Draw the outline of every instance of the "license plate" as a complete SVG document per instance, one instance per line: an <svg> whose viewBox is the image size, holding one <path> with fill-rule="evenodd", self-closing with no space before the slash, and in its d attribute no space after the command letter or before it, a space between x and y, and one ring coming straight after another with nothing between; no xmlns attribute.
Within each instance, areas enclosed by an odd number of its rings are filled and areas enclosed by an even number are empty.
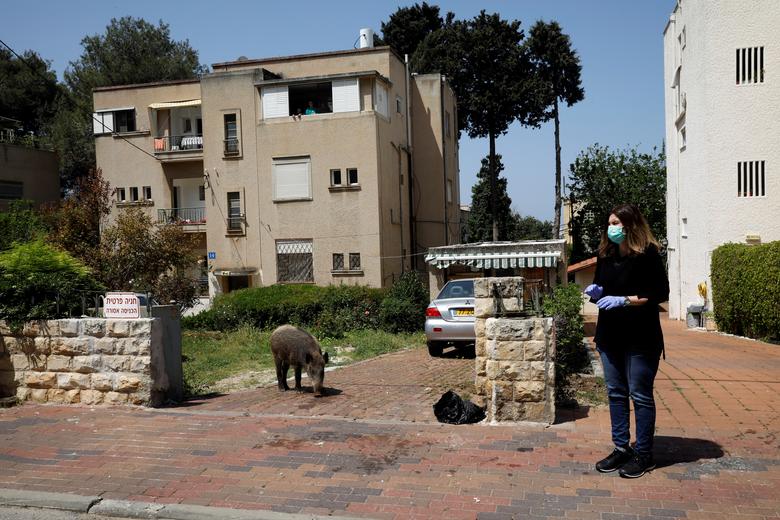
<svg viewBox="0 0 780 520"><path fill-rule="evenodd" d="M472 309L455 309L454 314L456 316L473 316L474 314L474 310Z"/></svg>

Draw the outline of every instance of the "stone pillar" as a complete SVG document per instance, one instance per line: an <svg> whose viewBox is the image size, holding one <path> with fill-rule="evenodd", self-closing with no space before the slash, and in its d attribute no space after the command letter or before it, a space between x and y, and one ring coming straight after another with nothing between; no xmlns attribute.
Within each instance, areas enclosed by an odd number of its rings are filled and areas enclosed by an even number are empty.
<svg viewBox="0 0 780 520"><path fill-rule="evenodd" d="M523 295L523 279L518 277L482 278L475 282L476 382L477 401L486 407L488 421L528 421L552 423L555 417L555 370L554 366L555 344L551 318L529 317L524 314ZM495 296L500 296L501 301L497 304ZM495 316L497 310L503 315Z"/></svg>

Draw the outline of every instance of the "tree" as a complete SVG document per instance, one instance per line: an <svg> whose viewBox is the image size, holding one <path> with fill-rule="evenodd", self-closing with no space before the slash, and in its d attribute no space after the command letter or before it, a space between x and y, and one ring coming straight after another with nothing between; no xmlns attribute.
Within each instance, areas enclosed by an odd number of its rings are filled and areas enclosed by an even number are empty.
<svg viewBox="0 0 780 520"><path fill-rule="evenodd" d="M28 200L11 201L7 211L0 212L0 252L9 249L15 244L20 244L28 242L45 235L45 226L39 215L34 208L33 202Z"/></svg>
<svg viewBox="0 0 780 520"><path fill-rule="evenodd" d="M422 5L416 4L410 7L399 7L396 12L390 15L387 22L381 22L382 38L377 42L389 46L402 57L406 55L412 56L418 46L427 35L443 27L443 20L439 14L439 7L422 2Z"/></svg>
<svg viewBox="0 0 780 520"><path fill-rule="evenodd" d="M540 20L531 29L527 45L530 51L531 61L539 81L538 86L545 99L548 108L545 119L553 118L555 126L555 154L556 160L555 183L555 212L553 224L554 238L560 238L561 207L561 157L559 111L559 101L571 106L584 98L584 91L581 86L581 67L578 55L572 48L569 36L563 33L557 22L546 23Z"/></svg>
<svg viewBox="0 0 780 520"><path fill-rule="evenodd" d="M114 225L103 230L98 253L99 261L95 268L99 280L111 290L150 291L161 304L175 300L182 309L193 304L197 291L196 282L192 274L196 259L196 238L174 225L156 226L148 215L137 207L121 211Z"/></svg>
<svg viewBox="0 0 780 520"><path fill-rule="evenodd" d="M486 14L484 10L471 21L455 21L450 13L442 28L429 34L418 47L413 57L412 68L420 72L438 71L446 76L457 97L459 129L464 129L470 137L489 137L489 175L491 207L493 222L493 240L499 239L499 192L497 188L498 172L496 163L495 140L506 133L510 124L515 121L532 126L538 126L543 115L542 99L534 85L534 78L528 54L522 43L524 36L519 21L508 22L496 14Z"/></svg>
<svg viewBox="0 0 780 520"><path fill-rule="evenodd" d="M39 135L46 134L51 120L55 112L56 100L59 90L55 73L50 68L50 62L43 60L36 52L29 50L24 52L19 59L8 50L0 48L0 116L18 121L21 130Z"/></svg>
<svg viewBox="0 0 780 520"><path fill-rule="evenodd" d="M613 151L607 147L596 144L581 153L570 167L570 189L573 211L571 232L573 240L572 263L595 256L601 236L601 232L612 208L623 203L632 203L638 206L646 218L654 235L663 243L666 238L666 180L665 151L655 149L650 153L641 153L636 148Z"/></svg>
<svg viewBox="0 0 780 520"><path fill-rule="evenodd" d="M495 183L497 210L495 220L491 208L490 157L484 157L481 162L481 168L477 175L477 181L472 188L472 202L467 224L469 242L478 242L496 240L508 240L515 236L515 226L516 222L511 211L511 199L507 192L507 179L499 177ZM501 155L497 155L495 161L497 178L504 169L501 160ZM498 232L497 236L494 235L494 224Z"/></svg>
<svg viewBox="0 0 780 520"><path fill-rule="evenodd" d="M513 234L510 238L512 240L550 240L553 236L553 230L551 221L542 221L532 216L527 216L523 217L518 212L513 215L515 222Z"/></svg>
<svg viewBox="0 0 780 520"><path fill-rule="evenodd" d="M72 187L76 179L95 167L94 143L92 133L92 90L97 87L194 78L207 69L199 64L197 51L191 48L188 40L176 41L171 38L169 26L161 21L156 26L144 20L128 16L118 19L112 19L104 34L87 36L82 41L83 52L79 59L72 63L64 75L68 96L60 106L53 130L55 146L61 157L62 185L67 189Z"/></svg>

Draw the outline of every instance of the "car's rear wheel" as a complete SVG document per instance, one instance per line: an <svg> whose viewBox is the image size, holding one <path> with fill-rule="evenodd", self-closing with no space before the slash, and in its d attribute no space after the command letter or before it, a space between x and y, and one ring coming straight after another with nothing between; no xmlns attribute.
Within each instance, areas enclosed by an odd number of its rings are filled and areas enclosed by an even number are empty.
<svg viewBox="0 0 780 520"><path fill-rule="evenodd" d="M433 357L438 357L442 355L443 350L446 343L438 341L428 341L427 344L429 354Z"/></svg>

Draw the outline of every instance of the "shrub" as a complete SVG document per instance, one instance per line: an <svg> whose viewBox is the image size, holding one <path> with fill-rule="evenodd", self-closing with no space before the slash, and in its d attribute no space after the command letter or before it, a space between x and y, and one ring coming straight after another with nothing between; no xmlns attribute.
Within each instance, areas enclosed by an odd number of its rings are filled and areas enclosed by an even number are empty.
<svg viewBox="0 0 780 520"><path fill-rule="evenodd" d="M27 243L14 245L11 249L0 253L0 316L16 328L26 321L57 318L80 312L82 295L86 292L98 291L102 288L92 277L90 270L78 260L67 253L38 239Z"/></svg>
<svg viewBox="0 0 780 520"><path fill-rule="evenodd" d="M780 240L761 245L725 244L715 249L712 254L711 273L714 316L719 330L733 334L774 341L780 340Z"/></svg>
<svg viewBox="0 0 780 520"><path fill-rule="evenodd" d="M581 288L575 284L571 284L564 286L557 286L551 295L545 298L543 306L545 316L552 316L554 321L556 342L556 395L558 401L563 402L572 399L571 377L576 373L587 367L588 361L587 353L583 345L584 331L583 319L581 314L582 302Z"/></svg>
<svg viewBox="0 0 780 520"><path fill-rule="evenodd" d="M429 302L428 292L422 283L418 274L414 272L408 272L403 274L391 288L386 298L382 302L379 311L381 325L384 330L395 333L400 332L415 332L423 329L425 321L425 310Z"/></svg>

